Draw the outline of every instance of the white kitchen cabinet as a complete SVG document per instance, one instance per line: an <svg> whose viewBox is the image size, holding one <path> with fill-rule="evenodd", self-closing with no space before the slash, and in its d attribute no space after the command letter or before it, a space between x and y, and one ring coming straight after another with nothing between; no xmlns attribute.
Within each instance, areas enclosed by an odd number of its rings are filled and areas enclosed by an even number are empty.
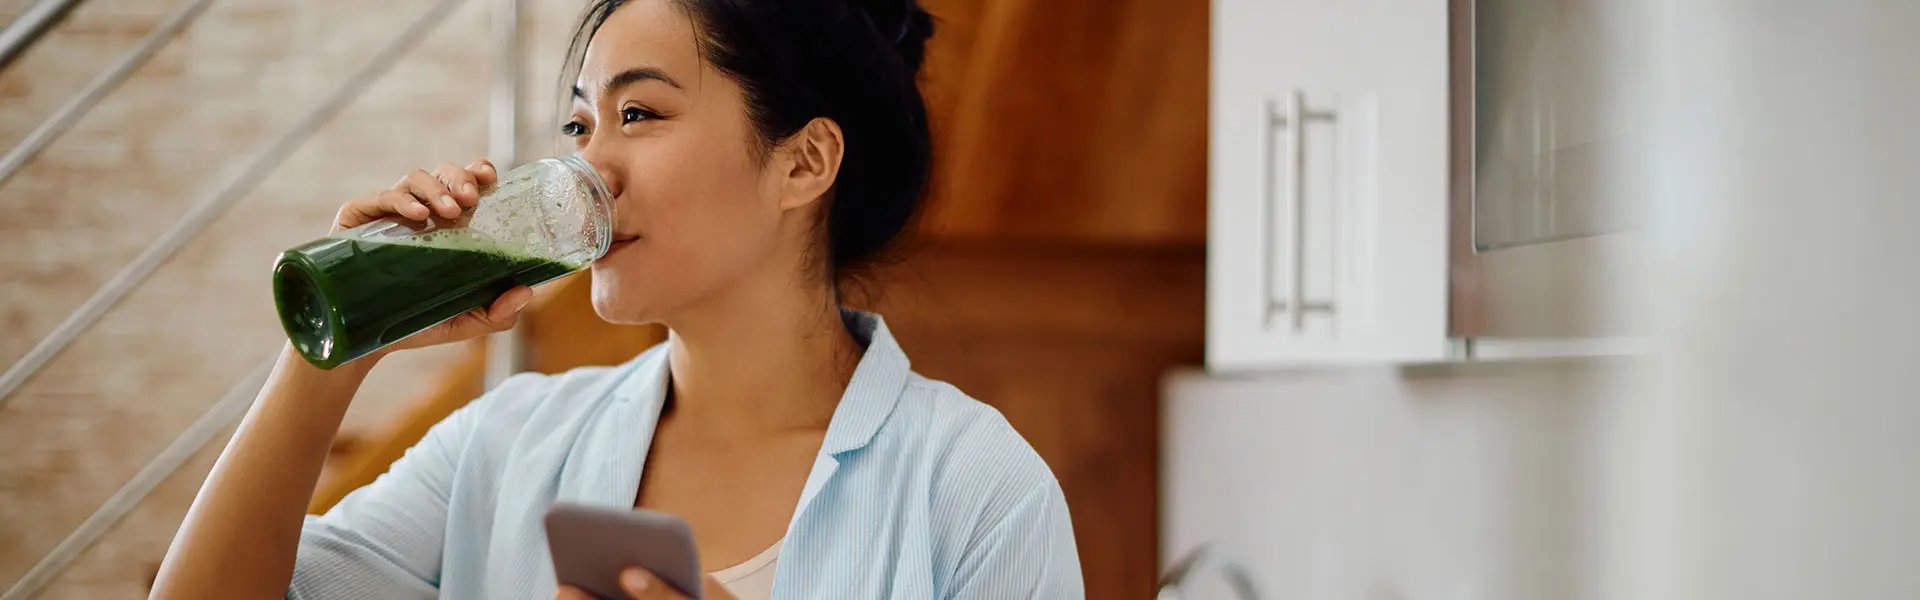
<svg viewBox="0 0 1920 600"><path fill-rule="evenodd" d="M1301 362L1371 362L1435 360L1446 356L1448 317L1448 6L1446 0L1214 0L1213 11L1207 330L1207 365L1215 370L1264 367Z"/></svg>

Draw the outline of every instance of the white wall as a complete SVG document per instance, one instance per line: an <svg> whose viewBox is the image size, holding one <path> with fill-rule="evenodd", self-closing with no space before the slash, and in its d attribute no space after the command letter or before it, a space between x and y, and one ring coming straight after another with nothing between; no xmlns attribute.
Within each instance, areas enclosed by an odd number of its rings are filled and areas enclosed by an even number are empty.
<svg viewBox="0 0 1920 600"><path fill-rule="evenodd" d="M1668 3L1681 51L1674 53L1674 76L1693 85L1671 88L1663 134L1673 151L1658 193L1667 210L1659 233L1674 299L1660 316L1672 335L1663 402L1675 434L1673 477L1648 490L1669 522L1674 560L1655 591L1664 598L1920 598L1920 377L1920 134L1920 3L1904 0L1820 2L1717 0Z"/></svg>
<svg viewBox="0 0 1920 600"><path fill-rule="evenodd" d="M1592 598L1607 588L1593 576L1601 570L1613 512L1601 493L1624 457L1634 456L1618 403L1608 401L1634 362L1617 358L1426 367L1330 369L1224 379L1184 373L1169 379L1164 431L1162 556L1165 563L1208 541L1247 561L1268 598Z"/></svg>

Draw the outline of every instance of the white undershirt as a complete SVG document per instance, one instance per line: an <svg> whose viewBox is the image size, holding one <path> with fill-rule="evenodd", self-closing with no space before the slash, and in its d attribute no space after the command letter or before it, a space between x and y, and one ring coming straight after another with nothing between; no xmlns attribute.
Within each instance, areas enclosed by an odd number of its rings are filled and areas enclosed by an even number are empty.
<svg viewBox="0 0 1920 600"><path fill-rule="evenodd" d="M734 566L710 573L710 575L733 595L742 600L766 600L770 598L776 572L776 567L779 551L784 543L784 538L758 555Z"/></svg>

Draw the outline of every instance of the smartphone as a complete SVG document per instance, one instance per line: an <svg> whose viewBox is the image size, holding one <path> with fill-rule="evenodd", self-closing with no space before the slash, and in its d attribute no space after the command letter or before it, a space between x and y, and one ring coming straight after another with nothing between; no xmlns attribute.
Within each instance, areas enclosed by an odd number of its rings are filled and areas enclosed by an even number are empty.
<svg viewBox="0 0 1920 600"><path fill-rule="evenodd" d="M544 518L549 548L558 583L577 587L602 598L619 599L627 597L618 582L619 572L630 565L645 568L690 598L702 598L698 555L690 528L684 520L670 514L649 510L557 503L549 509Z"/></svg>

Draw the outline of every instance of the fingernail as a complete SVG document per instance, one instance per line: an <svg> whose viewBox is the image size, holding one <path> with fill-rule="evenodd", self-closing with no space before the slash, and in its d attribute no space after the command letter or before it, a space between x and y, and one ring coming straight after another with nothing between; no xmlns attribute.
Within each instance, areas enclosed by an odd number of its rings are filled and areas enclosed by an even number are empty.
<svg viewBox="0 0 1920 600"><path fill-rule="evenodd" d="M511 306L513 312L518 312L524 308L531 300L531 295L523 295L519 300L515 301L512 307Z"/></svg>
<svg viewBox="0 0 1920 600"><path fill-rule="evenodd" d="M644 592L649 588L650 584L646 577L642 575L638 569L627 569L622 572L620 577L623 586L631 593L637 594Z"/></svg>
<svg viewBox="0 0 1920 600"><path fill-rule="evenodd" d="M475 194L477 190L475 185L471 183L468 183L463 186L463 192L466 194L471 195Z"/></svg>
<svg viewBox="0 0 1920 600"><path fill-rule="evenodd" d="M450 207L455 206L455 202L453 198L449 195L443 195L440 197L440 201L443 206Z"/></svg>

